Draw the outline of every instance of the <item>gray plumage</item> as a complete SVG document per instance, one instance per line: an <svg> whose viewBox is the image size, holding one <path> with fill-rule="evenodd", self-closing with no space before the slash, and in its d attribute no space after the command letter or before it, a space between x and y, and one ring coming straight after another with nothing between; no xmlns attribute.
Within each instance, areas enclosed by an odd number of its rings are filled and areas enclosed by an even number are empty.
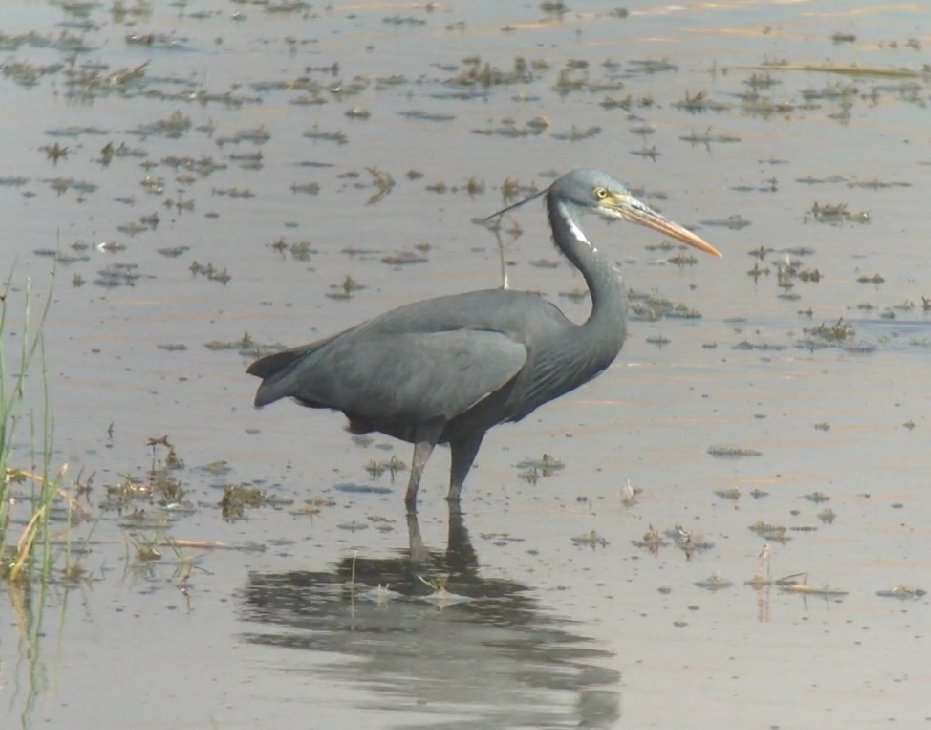
<svg viewBox="0 0 931 730"><path fill-rule="evenodd" d="M545 403L588 382L611 365L626 338L627 296L615 269L582 234L574 215L583 210L647 225L708 252L720 255L711 245L637 201L621 183L603 172L577 169L557 179L544 193L555 244L584 275L592 295L592 314L583 325L575 325L554 305L533 293L494 289L441 297L402 306L329 338L261 358L250 366L247 372L263 379L254 400L258 408L288 397L305 406L344 412L354 433L380 432L416 445L405 502L414 511L422 470L436 443L449 444L453 454L448 499L453 509L459 502L462 485L487 431L500 423L518 421Z"/></svg>

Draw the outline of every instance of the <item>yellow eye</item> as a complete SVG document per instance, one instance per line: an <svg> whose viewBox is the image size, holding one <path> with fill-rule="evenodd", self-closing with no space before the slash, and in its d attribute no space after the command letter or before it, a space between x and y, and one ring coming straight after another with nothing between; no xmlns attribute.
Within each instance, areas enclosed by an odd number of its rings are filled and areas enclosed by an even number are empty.
<svg viewBox="0 0 931 730"><path fill-rule="evenodd" d="M599 200L605 200L608 196L608 191L603 187L598 187L594 189L595 197Z"/></svg>

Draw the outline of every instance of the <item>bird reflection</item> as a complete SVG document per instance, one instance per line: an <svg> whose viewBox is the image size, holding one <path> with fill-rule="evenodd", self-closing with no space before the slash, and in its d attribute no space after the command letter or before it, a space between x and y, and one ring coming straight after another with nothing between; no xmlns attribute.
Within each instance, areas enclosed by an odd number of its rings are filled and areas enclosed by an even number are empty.
<svg viewBox="0 0 931 730"><path fill-rule="evenodd" d="M416 513L408 514L408 544L394 555L371 557L358 553L342 558L331 571L252 572L241 595L241 619L251 624L244 641L254 645L304 650L318 654L308 658L307 666L331 687L334 682L347 687L347 697L357 697L359 688L368 689L369 698L357 708L360 726L373 726L375 709L381 728L391 723L386 711L398 711L398 724L409 723L411 711L423 715L417 726L464 730L516 727L610 728L620 716L619 672L604 667L614 655L577 632L579 624L561 618L540 605L529 585L505 577L484 578L461 513L450 513L446 547L432 550L424 543ZM459 601L448 604L426 600L431 590L424 582L448 576L445 586ZM355 661L333 661L334 652ZM348 698L332 697L344 707ZM275 662L274 653L264 661Z"/></svg>

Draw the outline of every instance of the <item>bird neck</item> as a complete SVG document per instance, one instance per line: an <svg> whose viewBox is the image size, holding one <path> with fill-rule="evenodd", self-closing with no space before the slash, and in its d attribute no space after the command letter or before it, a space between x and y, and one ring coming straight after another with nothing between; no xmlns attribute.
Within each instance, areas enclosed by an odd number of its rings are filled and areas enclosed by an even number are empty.
<svg viewBox="0 0 931 730"><path fill-rule="evenodd" d="M547 198L548 214L555 244L582 274L590 291L592 306L591 314L585 326L596 327L605 321L610 322L610 328L619 332L621 343L626 334L627 296L621 277L612 264L588 239L573 217L569 206L563 201L556 199L551 192Z"/></svg>

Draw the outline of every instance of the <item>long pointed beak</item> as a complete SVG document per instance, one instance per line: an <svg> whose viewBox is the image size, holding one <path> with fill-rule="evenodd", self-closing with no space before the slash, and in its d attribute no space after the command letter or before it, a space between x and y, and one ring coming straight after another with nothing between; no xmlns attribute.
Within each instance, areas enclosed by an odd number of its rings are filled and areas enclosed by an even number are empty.
<svg viewBox="0 0 931 730"><path fill-rule="evenodd" d="M679 224L665 217L637 199L631 196L626 198L616 197L612 207L618 216L630 221L653 229L661 233L712 255L720 257L723 255L715 247Z"/></svg>

